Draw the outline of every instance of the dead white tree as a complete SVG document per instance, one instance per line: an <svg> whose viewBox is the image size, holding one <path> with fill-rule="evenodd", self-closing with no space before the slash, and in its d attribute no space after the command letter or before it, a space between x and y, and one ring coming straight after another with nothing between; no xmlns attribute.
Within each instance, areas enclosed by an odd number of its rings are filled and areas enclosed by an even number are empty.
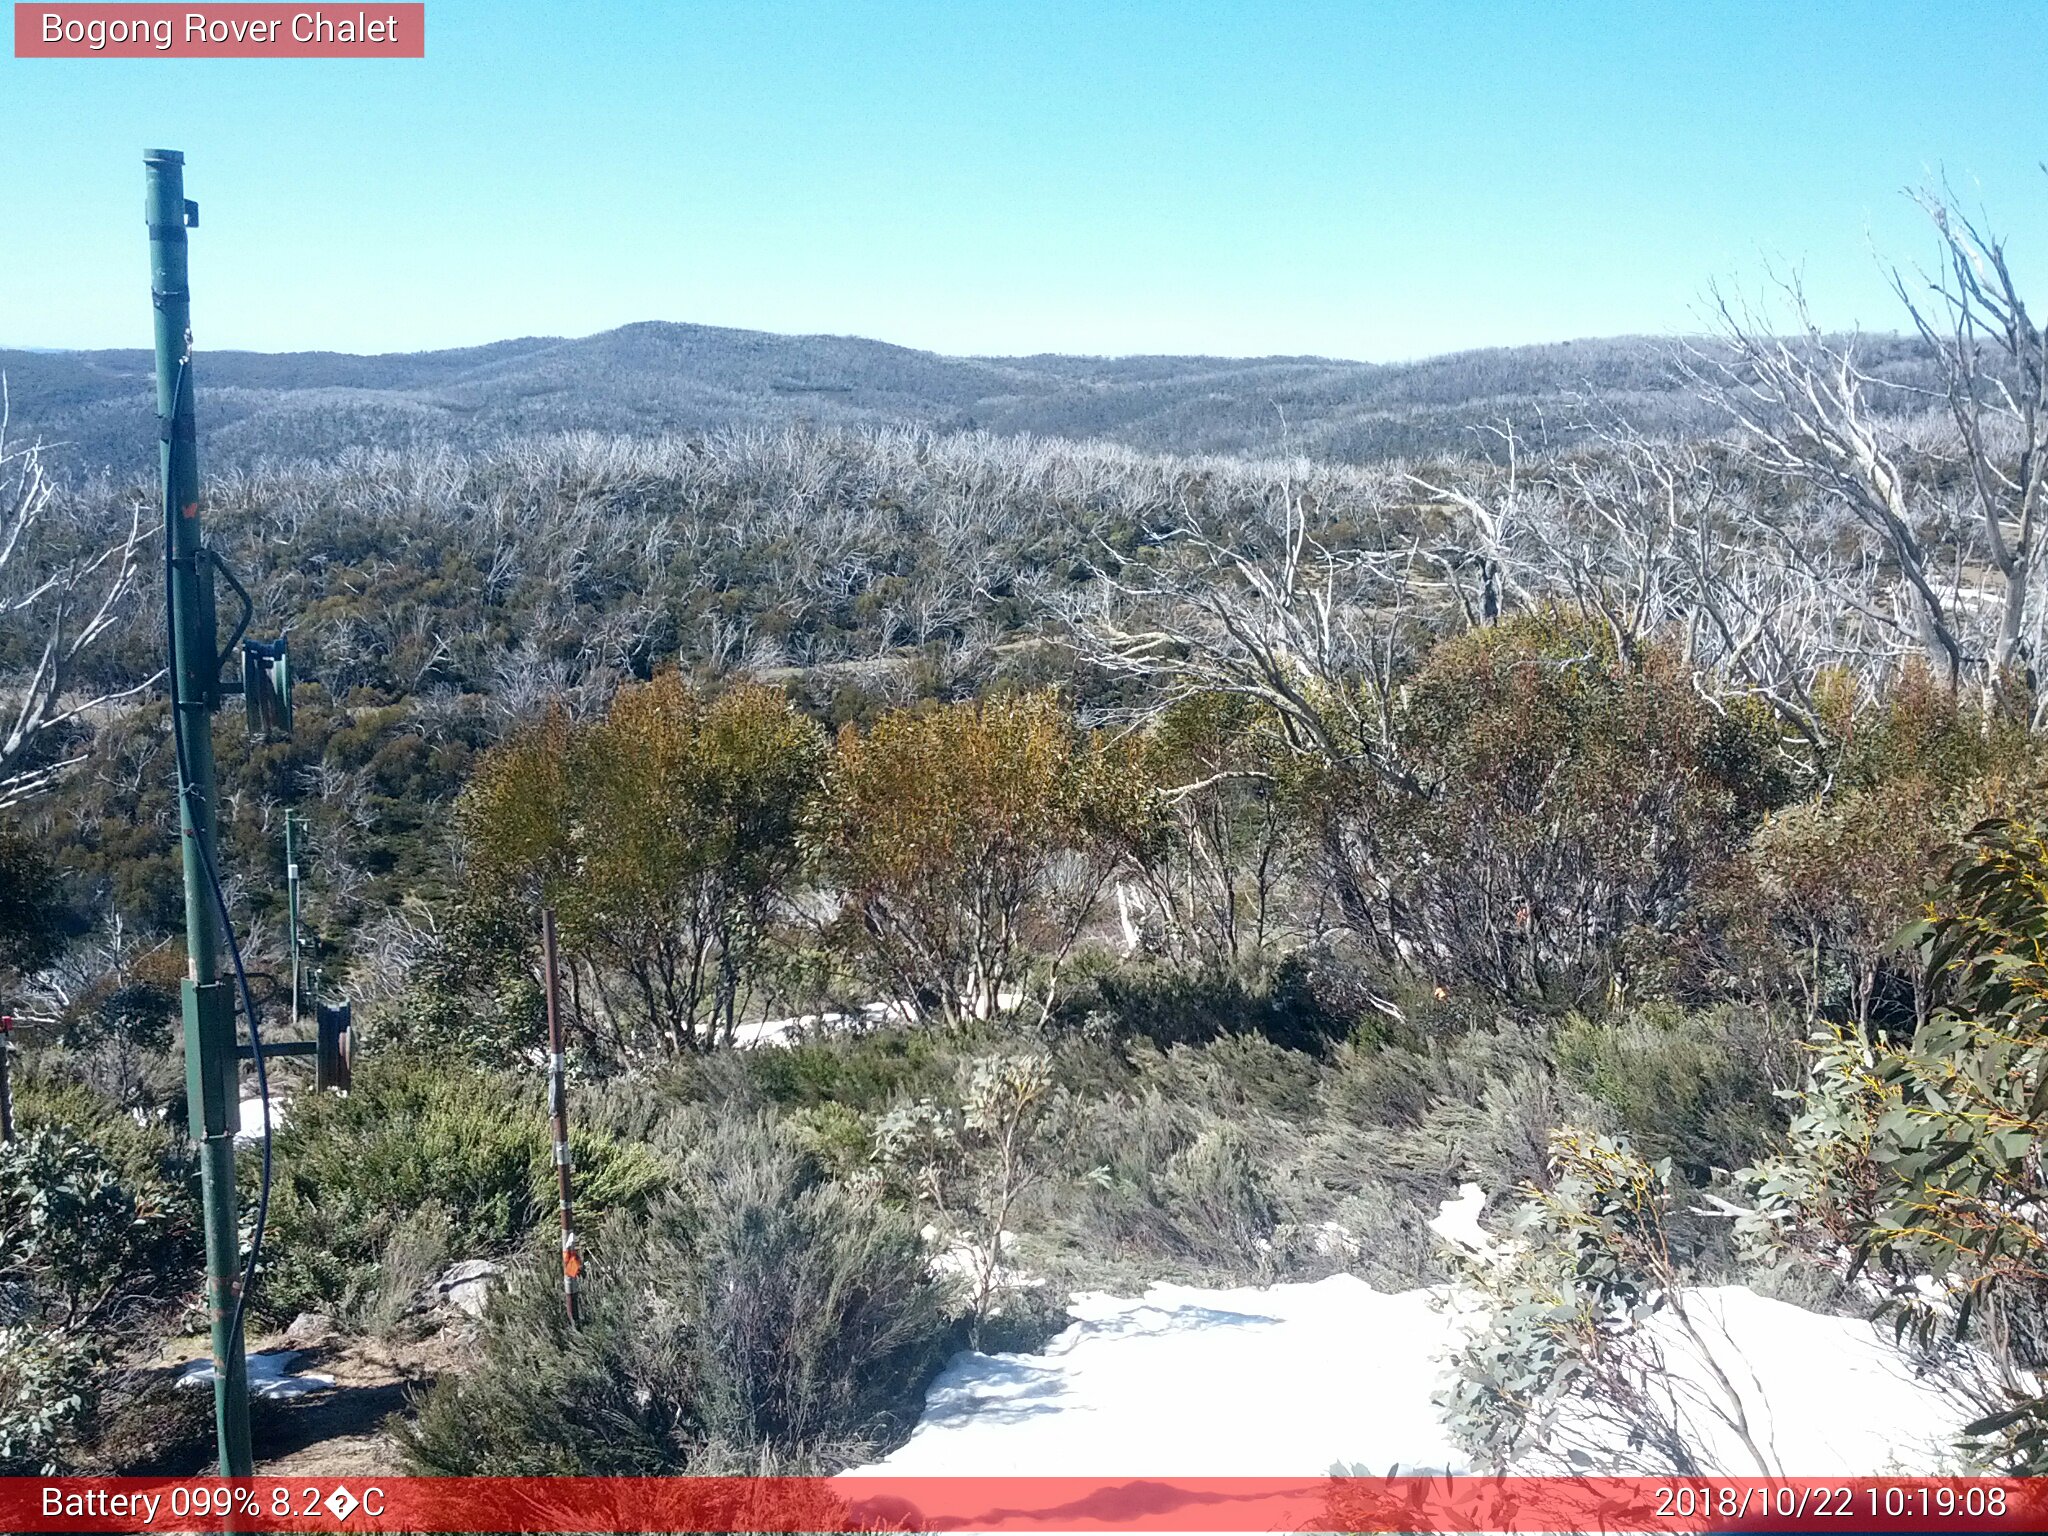
<svg viewBox="0 0 2048 1536"><path fill-rule="evenodd" d="M1983 549L2004 588L1986 671L1988 688L2007 691L2020 682L2033 696L2034 644L2039 623L2036 539L2048 477L2048 337L2030 314L2012 275L2002 241L1962 212L1951 195L1924 192L1917 197L1942 239L1943 267L1912 285L1895 272L1894 287L1939 364L1948 411L1962 444L1970 496L1981 521ZM2048 701L2029 697L2036 724Z"/></svg>
<svg viewBox="0 0 2048 1536"><path fill-rule="evenodd" d="M1413 547L1335 548L1316 534L1310 499L1290 480L1267 485L1250 515L1229 529L1209 526L1184 505L1175 521L1151 534L1152 549L1135 561L1108 551L1094 565L1084 600L1066 603L1069 639L1086 661L1110 675L1142 683L1151 708L1211 693L1249 698L1270 710L1290 750L1395 774L1400 771L1385 746L1391 740L1395 682L1403 670L1402 643L1415 586Z"/></svg>
<svg viewBox="0 0 2048 1536"><path fill-rule="evenodd" d="M83 661L119 624L138 585L140 556L155 528L145 525L141 500L133 502L126 531L95 538L83 514L62 511L38 441L16 444L8 438L11 413L4 378L0 378L0 625L24 634L26 654L35 657L25 670L0 681L0 696L11 719L0 742L0 807L15 804L46 789L85 757L81 752L51 754L65 727L149 689L161 673L124 688L78 688Z"/></svg>
<svg viewBox="0 0 2048 1536"><path fill-rule="evenodd" d="M1716 709L1742 697L1762 699L1788 728L1802 766L1823 770L1836 742L1816 687L1824 674L1852 678L1862 696L1870 697L1914 645L1913 601L1872 544L1842 537L1841 515L1786 517L1763 504L1752 487L1729 475L1716 444L1653 439L1616 419L1581 424L1590 451L1576 451L1541 465L1536 478L1550 492L1516 555L1528 566L1528 585L1607 628L1618 654L1631 655L1654 636L1681 644L1699 694Z"/></svg>
<svg viewBox="0 0 2048 1536"><path fill-rule="evenodd" d="M1463 487L1442 476L1443 484L1408 473L1407 482L1428 493L1453 519L1452 536L1447 542L1419 547L1420 558L1439 572L1461 606L1469 626L1495 624L1511 605L1528 611L1540 601L1522 579L1530 575L1527 545L1534 520L1533 493L1520 472L1524 455L1520 438L1512 420L1482 429L1497 440L1505 458L1504 473L1490 484L1480 481Z"/></svg>
<svg viewBox="0 0 2048 1536"><path fill-rule="evenodd" d="M1930 439L1901 403L1911 392L1866 370L1858 340L1826 336L1813 320L1798 282L1784 283L1796 333L1779 336L1755 310L1716 291L1712 300L1726 352L1693 351L1688 368L1696 385L1731 416L1754 462L1770 474L1808 487L1820 507L1846 509L1904 601L1862 599L1856 607L1875 633L1903 621L1938 676L1955 688L1974 682L1988 703L2002 704L2038 727L2048 715L2033 674L2043 628L2039 526L2048 467L2048 341L2025 307L1999 241L1942 195L1920 196L1941 240L1943 264L1914 283L1895 273L1894 285L1928 351L1937 382L1926 401L1944 406L1950 429ZM1974 515L1958 518L1958 484Z"/></svg>
<svg viewBox="0 0 2048 1536"><path fill-rule="evenodd" d="M1569 424L1572 447L1532 456L1509 421L1487 428L1500 450L1453 475L1407 476L1444 522L1420 556L1471 626L1489 625L1516 613L1567 612L1606 631L1616 656L1634 658L1658 641L1680 646L1701 696L1718 709L1741 695L1769 701L1803 742L1796 755L1809 764L1823 758L1829 744L1812 686L1822 669L1893 651L1881 633L1875 646L1862 610L1886 605L1882 582L1862 568L1846 569L1828 529L1800 525L1795 542L1725 470L1724 455L1711 443L1653 438L1589 399Z"/></svg>
<svg viewBox="0 0 2048 1536"><path fill-rule="evenodd" d="M1129 687L1133 722L1184 702L1219 696L1251 702L1273 736L1275 752L1399 796L1421 796L1396 737L1401 687L1428 632L1429 584L1418 578L1414 543L1370 533L1392 529L1390 487L1370 486L1340 500L1348 536L1339 542L1331 512L1297 474L1283 473L1236 486L1224 510L1185 495L1132 555L1104 549L1082 594L1062 603L1069 641L1084 663ZM1162 804L1183 838L1182 855L1150 869L1138 858L1139 889L1165 875L1179 890L1151 889L1145 906L1207 951L1206 959L1254 960L1270 935L1272 887L1295 856L1277 826L1234 827L1223 839L1204 817L1233 814L1232 796L1274 776L1262 753L1232 752L1213 765L1188 764L1189 781L1162 787ZM1313 859L1346 925L1398 950L1406 940L1368 836L1372 819L1334 813L1316 818Z"/></svg>
<svg viewBox="0 0 2048 1536"><path fill-rule="evenodd" d="M1881 383L1861 366L1857 344L1824 335L1811 315L1799 283L1784 285L1797 328L1794 337L1779 336L1756 310L1715 290L1713 301L1729 356L1694 353L1691 366L1695 383L1729 413L1753 462L1767 473L1808 486L1824 505L1845 507L1873 540L1913 596L1912 621L1927 659L1950 685L1959 685L1970 661L1935 551L1926 536L1912 451L1896 421L1883 418L1871 398Z"/></svg>

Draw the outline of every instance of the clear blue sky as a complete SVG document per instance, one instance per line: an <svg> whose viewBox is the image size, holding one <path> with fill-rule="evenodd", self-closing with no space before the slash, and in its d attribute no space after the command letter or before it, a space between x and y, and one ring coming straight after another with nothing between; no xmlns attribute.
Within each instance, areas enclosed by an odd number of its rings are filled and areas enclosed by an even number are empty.
<svg viewBox="0 0 2048 1536"><path fill-rule="evenodd" d="M148 345L141 150L180 147L205 221L194 242L196 326L202 346L400 350L599 330L643 318L865 335L946 351L1315 353L1386 360L1483 345L1689 328L1708 279L1759 275L1766 258L1801 267L1826 323L1896 326L1875 256L1924 258L1931 237L1899 190L1943 169L2005 229L2022 272L2048 272L2048 4L1848 3L1288 3L749 0L429 0L425 61L0 61L0 343L39 346Z"/></svg>

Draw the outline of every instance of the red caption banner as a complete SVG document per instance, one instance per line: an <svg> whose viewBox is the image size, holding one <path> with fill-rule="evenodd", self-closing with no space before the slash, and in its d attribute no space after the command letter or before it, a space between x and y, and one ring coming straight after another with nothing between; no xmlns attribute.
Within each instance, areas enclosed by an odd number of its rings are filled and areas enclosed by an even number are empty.
<svg viewBox="0 0 2048 1536"><path fill-rule="evenodd" d="M14 4L16 58L424 58L425 4L313 5L234 3L198 6L104 3Z"/></svg>
<svg viewBox="0 0 2048 1536"><path fill-rule="evenodd" d="M2048 1480L1977 1478L1492 1478L1470 1477L1176 1478L928 1477L863 1476L834 1478L677 1477L673 1478L0 1479L0 1530L25 1533L370 1532L817 1533L892 1530L980 1532L1553 1532L1557 1531L1672 1532L2048 1532Z"/></svg>

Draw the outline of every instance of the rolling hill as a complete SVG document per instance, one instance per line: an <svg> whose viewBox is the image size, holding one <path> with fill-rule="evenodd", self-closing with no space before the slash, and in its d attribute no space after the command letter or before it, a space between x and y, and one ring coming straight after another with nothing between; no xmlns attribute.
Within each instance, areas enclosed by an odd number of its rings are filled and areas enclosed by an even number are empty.
<svg viewBox="0 0 2048 1536"><path fill-rule="evenodd" d="M1379 364L1312 357L951 357L854 337L787 335L651 321L583 338L524 338L464 349L398 354L203 352L198 356L201 434L212 466L327 455L355 446L475 445L511 435L581 429L641 434L806 420L827 426L895 423L1110 440L1157 451L1240 453L1293 451L1346 462L1427 453L1472 443L1474 427L1510 415L1526 429L1568 421L1579 398L1591 395L1647 427L1683 430L1710 420L1671 376L1672 341L1624 338L1458 353L1411 363ZM62 352L0 350L16 430L62 445L53 458L66 471L146 472L154 462L152 357L140 349ZM1911 368L1912 344L1892 337L1871 340L1877 365Z"/></svg>

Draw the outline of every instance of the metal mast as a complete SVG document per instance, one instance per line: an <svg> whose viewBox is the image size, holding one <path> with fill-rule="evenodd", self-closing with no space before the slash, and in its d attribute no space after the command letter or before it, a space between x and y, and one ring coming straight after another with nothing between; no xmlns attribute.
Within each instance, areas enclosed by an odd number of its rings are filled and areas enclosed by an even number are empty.
<svg viewBox="0 0 2048 1536"><path fill-rule="evenodd" d="M284 814L284 824L288 893L287 942L290 959L290 1022L295 1025L301 1016L300 999L300 975L301 969L299 927L300 881L294 833L295 811L287 808Z"/></svg>
<svg viewBox="0 0 2048 1536"><path fill-rule="evenodd" d="M216 859L212 718L222 695L215 618L214 559L202 540L189 317L187 228L197 223L198 207L183 197L183 154L168 149L145 152L164 526L168 579L169 681L176 749L189 966L182 990L184 1042L191 1135L200 1157L219 1466L223 1476L247 1476L252 1471L245 1348L235 1308L240 1269L233 1140L239 1116L237 1053L232 995L220 975L221 925L214 888Z"/></svg>

